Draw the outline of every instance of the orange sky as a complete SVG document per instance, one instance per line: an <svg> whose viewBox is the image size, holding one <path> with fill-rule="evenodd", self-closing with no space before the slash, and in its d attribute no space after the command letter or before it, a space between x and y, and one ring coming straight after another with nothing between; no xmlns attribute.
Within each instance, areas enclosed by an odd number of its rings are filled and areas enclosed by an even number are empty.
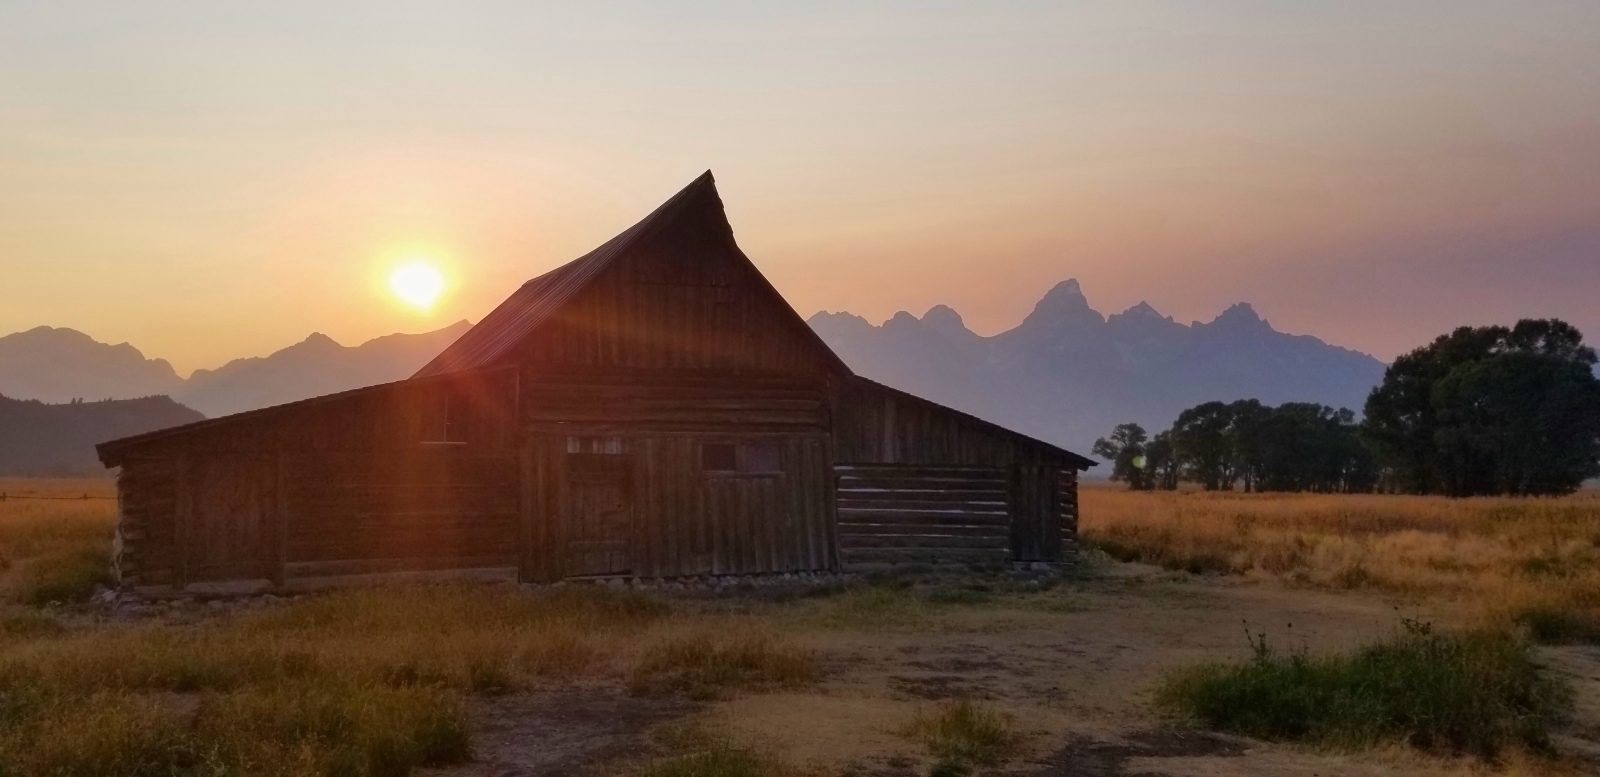
<svg viewBox="0 0 1600 777"><path fill-rule="evenodd" d="M874 320L947 302L982 333L1013 326L1054 282L1076 276L1102 313L1146 300L1182 321L1205 318L1244 299L1280 327L1389 357L1455 325L1555 314L1600 334L1600 4L1586 3L1275 4L1240 1L1204 4L853 4L774 10L711 2L658 11L654 4L588 3L576 11L505 5L291 4L255 9L155 4L77 12L60 3L0 7L0 261L8 297L0 307L0 334L42 324L69 326L170 359L182 372L285 346L318 329L346 342L477 318L525 279L578 255L630 224L705 168L714 168L741 244L801 312L848 309ZM400 255L421 250L443 257L455 285L427 315L394 303L381 278Z"/></svg>

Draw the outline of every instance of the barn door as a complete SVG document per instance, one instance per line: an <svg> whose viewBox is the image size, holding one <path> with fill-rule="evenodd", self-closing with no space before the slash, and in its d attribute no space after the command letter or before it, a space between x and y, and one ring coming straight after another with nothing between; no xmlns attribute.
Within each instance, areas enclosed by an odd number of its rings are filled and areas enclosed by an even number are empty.
<svg viewBox="0 0 1600 777"><path fill-rule="evenodd" d="M566 576L619 575L632 573L631 543L634 510L631 472L632 456L622 454L567 453L563 493L564 563Z"/></svg>

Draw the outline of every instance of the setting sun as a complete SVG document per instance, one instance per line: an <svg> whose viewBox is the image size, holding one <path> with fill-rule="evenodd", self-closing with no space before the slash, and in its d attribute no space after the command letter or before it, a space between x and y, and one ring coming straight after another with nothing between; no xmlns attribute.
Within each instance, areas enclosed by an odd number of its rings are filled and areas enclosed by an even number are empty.
<svg viewBox="0 0 1600 777"><path fill-rule="evenodd" d="M425 259L416 259L403 264L392 271L389 277L390 288L397 298L411 306L424 310L432 308L444 289L445 283L443 274L433 263Z"/></svg>

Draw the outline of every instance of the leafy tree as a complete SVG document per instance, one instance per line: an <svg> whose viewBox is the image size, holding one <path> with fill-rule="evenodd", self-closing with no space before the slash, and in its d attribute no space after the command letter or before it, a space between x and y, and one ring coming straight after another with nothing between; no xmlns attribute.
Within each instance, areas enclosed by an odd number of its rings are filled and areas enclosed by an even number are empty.
<svg viewBox="0 0 1600 777"><path fill-rule="evenodd" d="M1235 401L1227 406L1231 416L1227 437L1233 460L1232 471L1241 479L1243 489L1248 492L1258 490L1262 472L1265 467L1265 427L1273 411L1255 399Z"/></svg>
<svg viewBox="0 0 1600 777"><path fill-rule="evenodd" d="M1461 496L1492 493L1551 494L1571 492L1585 478L1600 472L1600 381L1594 376L1595 350L1583 344L1581 332L1563 321L1547 319L1519 321L1514 327L1462 327L1396 360L1367 401L1363 433L1400 490Z"/></svg>
<svg viewBox="0 0 1600 777"><path fill-rule="evenodd" d="M1149 489L1174 490L1178 487L1181 469L1172 441L1170 431L1164 431L1155 435L1146 446L1146 469L1149 479Z"/></svg>
<svg viewBox="0 0 1600 777"><path fill-rule="evenodd" d="M1229 405L1218 401L1212 401L1184 410L1175 422L1171 430L1172 443L1190 478L1201 483L1206 490L1230 490L1236 480L1233 449L1230 433L1233 415Z"/></svg>
<svg viewBox="0 0 1600 777"><path fill-rule="evenodd" d="M1109 438L1098 438L1093 445L1092 453L1113 462L1113 469L1110 477L1111 481L1126 481L1132 490L1148 490L1150 486L1146 468L1146 446L1148 438L1147 432L1138 423L1124 423L1115 427Z"/></svg>

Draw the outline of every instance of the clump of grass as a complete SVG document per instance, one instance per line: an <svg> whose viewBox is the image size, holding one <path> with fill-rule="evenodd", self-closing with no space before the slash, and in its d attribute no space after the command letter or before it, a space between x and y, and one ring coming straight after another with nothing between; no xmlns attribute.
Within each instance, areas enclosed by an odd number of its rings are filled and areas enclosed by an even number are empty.
<svg viewBox="0 0 1600 777"><path fill-rule="evenodd" d="M1283 654L1269 646L1263 634L1250 637L1254 655L1248 662L1204 664L1172 675L1158 691L1158 701L1174 712L1209 727L1271 740L1305 741L1340 748L1363 748L1396 741L1430 752L1472 754L1491 759L1509 747L1548 751L1550 727L1567 713L1572 691L1564 682L1545 675L1532 659L1527 644L1500 630L1437 634L1429 625L1409 620L1397 636L1346 655L1313 656L1301 651Z"/></svg>
<svg viewBox="0 0 1600 777"><path fill-rule="evenodd" d="M908 735L921 741L936 760L935 773L956 775L969 773L972 766L996 766L1015 754L1023 739L1014 729L1011 720L1005 715L967 700L945 703L932 712L918 715L906 730Z"/></svg>
<svg viewBox="0 0 1600 777"><path fill-rule="evenodd" d="M472 755L464 702L459 693L440 688L418 687L399 689L367 685L343 686L302 683L206 697L196 715L195 738L226 761L239 764L301 762L310 774L403 777L416 767L462 763Z"/></svg>
<svg viewBox="0 0 1600 777"><path fill-rule="evenodd" d="M632 672L629 684L630 692L641 695L683 693L695 699L715 699L731 689L755 690L801 686L815 680L820 672L813 651L782 644L766 635L743 635L725 638L701 635L661 642L647 648Z"/></svg>
<svg viewBox="0 0 1600 777"><path fill-rule="evenodd" d="M1512 615L1513 621L1526 629L1533 640L1546 644L1600 644L1600 611L1547 605L1534 605L1519 610Z"/></svg>

